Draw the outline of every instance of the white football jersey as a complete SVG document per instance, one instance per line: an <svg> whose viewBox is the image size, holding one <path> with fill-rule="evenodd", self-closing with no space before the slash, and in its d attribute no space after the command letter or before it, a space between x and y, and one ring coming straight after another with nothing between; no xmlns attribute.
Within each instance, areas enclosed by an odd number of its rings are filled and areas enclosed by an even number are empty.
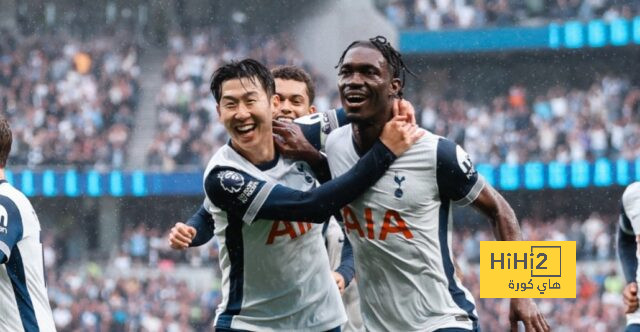
<svg viewBox="0 0 640 332"><path fill-rule="evenodd" d="M4 180L0 180L0 250L4 255L4 260L0 266L0 331L12 332L17 331L55 331L55 326L47 294L43 260L43 251L40 237L41 227L36 214L29 200L19 191Z"/></svg>
<svg viewBox="0 0 640 332"><path fill-rule="evenodd" d="M464 205L475 200L484 186L483 180L479 178L466 152L454 143L427 132L419 141L393 163L384 176L363 195L341 210L344 226L354 250L362 315L366 329L372 331L432 331L446 327L471 329L477 326L477 313L471 293L464 287L456 276L452 255L451 245L452 203ZM339 176L351 168L360 158L354 146L351 126L345 126L331 132L326 143L326 151L333 178Z"/></svg>
<svg viewBox="0 0 640 332"><path fill-rule="evenodd" d="M255 219L259 211L268 199L270 192L277 183L304 192L314 187L316 182L308 164L278 157L271 165L254 166L228 145L224 145L211 159L205 173L205 190L207 194L204 205L215 221L215 233L220 244L219 262L222 273L222 301L216 311L215 327L257 331L325 331L336 327L347 321L338 289L332 276L322 234L322 225L293 221Z"/></svg>
<svg viewBox="0 0 640 332"><path fill-rule="evenodd" d="M360 303L356 279L354 277L346 288L342 297L348 320L342 327L342 332L357 332L364 331L360 309ZM342 249L344 245L345 237L342 228L338 223L334 217L331 217L329 222L325 231L325 240L331 268L334 272L340 265L342 257Z"/></svg>
<svg viewBox="0 0 640 332"><path fill-rule="evenodd" d="M624 192L622 198L622 209L620 219L620 226L623 231L628 234L638 236L640 235L640 182L634 182L627 187ZM627 325L636 324L640 324L640 309L634 312L626 315L627 319ZM636 282L640 285L640 264L636 271ZM636 256L640 262L640 250L636 250Z"/></svg>

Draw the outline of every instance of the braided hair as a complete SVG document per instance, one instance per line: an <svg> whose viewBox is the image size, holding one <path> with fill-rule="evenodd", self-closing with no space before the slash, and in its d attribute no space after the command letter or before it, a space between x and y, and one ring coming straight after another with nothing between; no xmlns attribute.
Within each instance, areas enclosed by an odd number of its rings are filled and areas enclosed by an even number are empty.
<svg viewBox="0 0 640 332"><path fill-rule="evenodd" d="M405 78L407 73L415 77L416 76L405 64L400 53L395 49L393 47L384 36L377 36L369 39L367 41L359 40L352 43L345 49L340 58L338 63L334 68L339 68L343 63L346 53L352 48L356 46L375 47L380 52L387 62L391 70L393 78L397 78L401 80L400 90L398 93L398 97L402 98L402 89L405 83Z"/></svg>

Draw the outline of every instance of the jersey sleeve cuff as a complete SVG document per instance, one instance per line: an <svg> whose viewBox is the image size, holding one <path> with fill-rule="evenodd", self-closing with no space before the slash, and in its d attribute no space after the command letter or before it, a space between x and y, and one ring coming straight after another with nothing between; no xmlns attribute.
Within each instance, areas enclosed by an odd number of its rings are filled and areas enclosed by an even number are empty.
<svg viewBox="0 0 640 332"><path fill-rule="evenodd" d="M253 200L245 213L243 217L243 222L250 224L253 222L256 216L264 203L275 186L276 185L270 182L266 182L260 191Z"/></svg>
<svg viewBox="0 0 640 332"><path fill-rule="evenodd" d="M626 234L631 235L638 235L632 230L634 229L629 229L625 224L624 220L625 216L623 215L622 214L619 218L619 226L622 231Z"/></svg>
<svg viewBox="0 0 640 332"><path fill-rule="evenodd" d="M454 201L454 204L462 206L465 206L471 203L476 200L485 185L485 181L483 177L479 174L476 182L466 196L458 200Z"/></svg>
<svg viewBox="0 0 640 332"><path fill-rule="evenodd" d="M0 252L2 252L3 253L5 257L5 261L8 261L10 257L10 253L11 251L9 247L3 242L0 242ZM0 262L0 263L4 263L5 262Z"/></svg>

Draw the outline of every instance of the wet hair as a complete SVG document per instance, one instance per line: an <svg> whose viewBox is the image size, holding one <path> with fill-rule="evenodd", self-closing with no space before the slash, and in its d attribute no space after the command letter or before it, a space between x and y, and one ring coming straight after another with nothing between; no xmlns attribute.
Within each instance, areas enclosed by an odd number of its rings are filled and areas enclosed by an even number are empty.
<svg viewBox="0 0 640 332"><path fill-rule="evenodd" d="M352 48L358 46L373 48L377 49L380 52L387 62L392 74L392 78L397 78L401 80L400 90L397 95L402 98L402 90L405 84L405 78L407 73L415 77L416 76L405 64L400 53L392 46L384 36L377 36L366 40L359 40L352 43L345 49L340 58L338 63L334 68L339 68L343 63L346 53Z"/></svg>
<svg viewBox="0 0 640 332"><path fill-rule="evenodd" d="M309 74L301 68L294 66L281 66L274 68L271 72L274 78L274 79L293 80L299 82L305 83L310 105L313 104L315 97L315 87L313 82Z"/></svg>
<svg viewBox="0 0 640 332"><path fill-rule="evenodd" d="M244 78L248 79L255 84L256 77L269 98L275 94L275 83L273 77L268 69L259 62L253 59L248 58L238 62L234 61L224 65L216 70L211 77L210 89L217 103L219 103L221 98L221 92L222 85L225 81L235 79L240 79Z"/></svg>
<svg viewBox="0 0 640 332"><path fill-rule="evenodd" d="M4 168L6 166L9 154L11 150L12 142L12 134L10 126L6 118L0 116L0 168Z"/></svg>

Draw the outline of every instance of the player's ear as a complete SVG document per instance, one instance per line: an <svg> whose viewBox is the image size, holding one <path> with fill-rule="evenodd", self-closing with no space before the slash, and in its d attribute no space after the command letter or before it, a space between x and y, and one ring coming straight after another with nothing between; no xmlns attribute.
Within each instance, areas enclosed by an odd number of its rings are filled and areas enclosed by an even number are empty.
<svg viewBox="0 0 640 332"><path fill-rule="evenodd" d="M391 81L390 90L391 88L391 95L396 96L400 96L400 92L402 88L402 83L400 79L398 78L393 78Z"/></svg>
<svg viewBox="0 0 640 332"><path fill-rule="evenodd" d="M218 103L216 106L216 111L218 115L218 120L221 124L222 123L221 116L220 107Z"/></svg>
<svg viewBox="0 0 640 332"><path fill-rule="evenodd" d="M309 114L313 114L317 112L317 110L315 106L313 105L312 104L309 108Z"/></svg>
<svg viewBox="0 0 640 332"><path fill-rule="evenodd" d="M271 98L271 102L272 110L274 110L274 111L278 109L280 105L280 98L278 94L274 94Z"/></svg>

